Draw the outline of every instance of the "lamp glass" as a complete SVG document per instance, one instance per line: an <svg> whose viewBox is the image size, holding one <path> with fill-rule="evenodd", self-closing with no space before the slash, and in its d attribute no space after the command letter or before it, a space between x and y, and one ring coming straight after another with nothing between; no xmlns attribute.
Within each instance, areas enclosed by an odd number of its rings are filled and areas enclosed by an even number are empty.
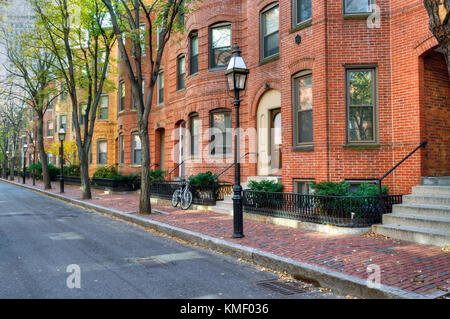
<svg viewBox="0 0 450 319"><path fill-rule="evenodd" d="M65 139L66 132L65 132L64 128L61 128L59 132L59 139L60 141L64 141Z"/></svg>

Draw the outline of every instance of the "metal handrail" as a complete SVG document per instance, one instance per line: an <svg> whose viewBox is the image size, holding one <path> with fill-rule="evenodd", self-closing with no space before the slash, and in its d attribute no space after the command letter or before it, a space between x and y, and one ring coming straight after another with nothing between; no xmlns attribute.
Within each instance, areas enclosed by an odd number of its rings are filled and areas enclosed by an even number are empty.
<svg viewBox="0 0 450 319"><path fill-rule="evenodd" d="M211 182L215 181L216 180L226 172L234 166L237 164L235 163L233 163L230 165L220 173L212 178L210 181ZM251 152L249 152L245 154L238 160L242 160L245 157L252 154L255 155L259 155L259 153Z"/></svg>
<svg viewBox="0 0 450 319"><path fill-rule="evenodd" d="M423 142L415 149L399 162L383 176L379 179L377 180L378 182L380 197L382 194L382 181L388 176L404 162L421 148L425 148L428 143L426 140L425 142Z"/></svg>
<svg viewBox="0 0 450 319"><path fill-rule="evenodd" d="M169 176L177 169L183 164L187 161L185 160L182 161L182 162L177 165L174 169L167 174L165 175L168 176Z"/></svg>

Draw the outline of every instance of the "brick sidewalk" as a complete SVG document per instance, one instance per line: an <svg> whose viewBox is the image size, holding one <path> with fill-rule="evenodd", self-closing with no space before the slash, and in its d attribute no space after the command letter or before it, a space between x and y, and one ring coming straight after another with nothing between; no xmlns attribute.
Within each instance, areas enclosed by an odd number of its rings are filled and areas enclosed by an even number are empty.
<svg viewBox="0 0 450 319"><path fill-rule="evenodd" d="M288 258L366 280L368 275L367 266L372 264L379 265L381 272L381 284L425 296L438 292L443 293L448 292L450 288L450 253L438 247L421 245L413 243L366 235L332 235L316 232L294 229L254 221L244 220L244 232L246 236L242 239L233 239L231 235L233 231L233 221L231 216L201 211L182 211L171 207L153 206L154 208L170 213L169 215L161 214L150 215L145 217L163 223L236 243L245 246L262 250L279 256ZM138 194L106 194L102 191L92 189L93 199L87 202L125 212L136 212L138 208ZM81 199L81 191L78 186L72 186L66 185L65 195L75 199ZM59 193L59 184L54 182L52 192ZM42 184L38 183L36 187L42 189Z"/></svg>

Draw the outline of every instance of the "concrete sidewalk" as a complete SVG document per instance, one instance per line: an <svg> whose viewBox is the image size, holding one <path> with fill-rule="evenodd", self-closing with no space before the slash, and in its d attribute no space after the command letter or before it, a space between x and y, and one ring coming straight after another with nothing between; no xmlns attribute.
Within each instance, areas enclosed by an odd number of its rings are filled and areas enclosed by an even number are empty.
<svg viewBox="0 0 450 319"><path fill-rule="evenodd" d="M61 197L57 183L51 191L44 191L40 182L35 186L12 183L18 186L23 186L50 196L106 214L212 249L279 271L284 271L298 279L315 283L320 286L334 289L340 293L369 298L437 298L448 294L450 286L450 253L445 249L369 235L333 235L289 228L248 220L244 221L244 232L246 236L242 239L231 239L233 223L232 217L215 213L195 210L183 211L169 207L152 205L154 209L162 213L145 216L135 214L138 207L138 194L107 194L99 190L93 190L93 200L82 201L80 187L66 185L66 193ZM372 278L379 269L380 285L368 285L368 277Z"/></svg>

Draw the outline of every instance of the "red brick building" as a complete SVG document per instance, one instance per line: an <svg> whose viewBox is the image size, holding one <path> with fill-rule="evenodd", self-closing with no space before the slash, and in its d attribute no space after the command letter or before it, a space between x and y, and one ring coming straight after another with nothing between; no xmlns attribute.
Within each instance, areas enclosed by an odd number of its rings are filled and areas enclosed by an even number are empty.
<svg viewBox="0 0 450 319"><path fill-rule="evenodd" d="M243 93L240 117L245 139L241 153L258 152L259 156L250 155L242 161L243 183L249 178L281 180L288 192L307 192L312 181L349 181L354 184L379 178L423 141L429 141L427 149L422 149L385 180L392 193L407 193L426 176L450 176L450 84L444 57L438 50L437 42L428 29L428 17L421 0L404 1L396 0L376 0L376 6L370 6L370 0L259 0L204 0L198 4L198 10L185 17L185 34L174 37L164 57L150 122L152 164L170 172L181 159L190 159L170 177L185 176L207 171L218 173L228 165L222 154L228 154L228 162L232 162L232 137L227 129L234 127L233 99L227 90L224 73L232 44L238 43L250 71L247 90ZM134 135L137 130L136 113L132 110L131 91L125 71L120 77L118 107L118 164L123 173L139 172L140 140ZM232 181L233 169L221 178ZM215 128L216 135L211 137L208 128Z"/></svg>

